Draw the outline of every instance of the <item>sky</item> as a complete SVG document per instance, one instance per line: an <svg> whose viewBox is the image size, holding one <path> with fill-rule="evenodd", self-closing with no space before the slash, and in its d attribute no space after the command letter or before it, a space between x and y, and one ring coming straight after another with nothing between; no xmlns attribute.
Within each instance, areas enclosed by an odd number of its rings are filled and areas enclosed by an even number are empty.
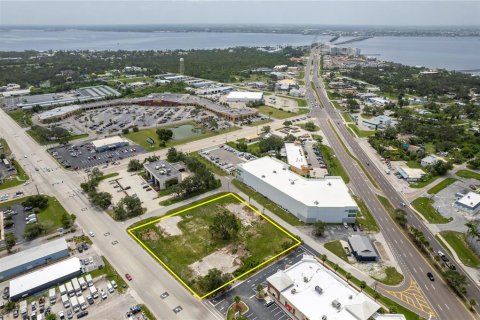
<svg viewBox="0 0 480 320"><path fill-rule="evenodd" d="M480 26L480 1L447 1L443 0L431 1L396 1L388 0L366 1L355 0L351 1L342 0L332 1L314 0L304 1L270 0L265 1L235 0L214 1L210 0L178 0L162 1L102 0L90 1L68 0L55 1L33 0L0 0L0 26L9 25L113 25L172 24L295 24L338 25L447 26L457 25L470 26Z"/></svg>

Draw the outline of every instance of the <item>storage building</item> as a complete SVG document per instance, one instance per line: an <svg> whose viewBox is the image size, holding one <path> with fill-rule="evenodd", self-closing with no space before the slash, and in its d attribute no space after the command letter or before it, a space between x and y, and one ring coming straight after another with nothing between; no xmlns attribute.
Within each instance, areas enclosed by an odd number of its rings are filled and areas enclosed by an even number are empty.
<svg viewBox="0 0 480 320"><path fill-rule="evenodd" d="M375 261L379 258L369 238L365 236L357 235L352 235L348 237L348 242L350 246L352 252L358 261Z"/></svg>

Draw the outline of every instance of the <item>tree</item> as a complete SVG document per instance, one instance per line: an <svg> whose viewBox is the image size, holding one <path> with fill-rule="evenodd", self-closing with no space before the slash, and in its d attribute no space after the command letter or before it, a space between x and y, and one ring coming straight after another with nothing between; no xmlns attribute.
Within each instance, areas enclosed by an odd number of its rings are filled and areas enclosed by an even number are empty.
<svg viewBox="0 0 480 320"><path fill-rule="evenodd" d="M127 171L132 172L140 171L143 167L143 166L139 160L135 159L131 159L128 164L128 167Z"/></svg>
<svg viewBox="0 0 480 320"><path fill-rule="evenodd" d="M304 126L305 130L310 131L315 131L317 128L315 124L311 121L310 121L306 123L305 124Z"/></svg>
<svg viewBox="0 0 480 320"><path fill-rule="evenodd" d="M26 225L25 229L24 230L24 237L28 240L32 240L38 237L43 233L44 233L45 229L43 225L37 222L37 223Z"/></svg>
<svg viewBox="0 0 480 320"><path fill-rule="evenodd" d="M321 253L320 258L322 262L324 266L325 264L325 260L326 262L327 258L326 254L322 254Z"/></svg>
<svg viewBox="0 0 480 320"><path fill-rule="evenodd" d="M56 314L55 313L51 313L47 315L45 319L48 320L56 320L57 318Z"/></svg>
<svg viewBox="0 0 480 320"><path fill-rule="evenodd" d="M5 304L4 308L6 312L8 312L13 311L16 307L17 309L17 303L14 302L10 300L8 300Z"/></svg>
<svg viewBox="0 0 480 320"><path fill-rule="evenodd" d="M230 212L225 210L215 215L212 223L209 227L210 234L215 238L222 240L229 240L235 237L237 232L240 230L241 224L238 219L234 214Z"/></svg>
<svg viewBox="0 0 480 320"><path fill-rule="evenodd" d="M117 204L114 209L114 214L113 216L115 220L124 220L128 218L138 216L143 214L143 210L140 199L138 197L130 196L126 196L120 200Z"/></svg>
<svg viewBox="0 0 480 320"><path fill-rule="evenodd" d="M73 218L72 220L72 216L75 217L74 215L71 215L65 212L64 212L61 217L61 221L63 228L67 229L71 227L72 227L74 220Z"/></svg>
<svg viewBox="0 0 480 320"><path fill-rule="evenodd" d="M400 226L405 227L407 224L407 216L405 211L401 209L398 208L394 210L394 218Z"/></svg>
<svg viewBox="0 0 480 320"><path fill-rule="evenodd" d="M103 172L101 172L99 168L93 168L88 175L90 180L99 182L100 180L103 176Z"/></svg>
<svg viewBox="0 0 480 320"><path fill-rule="evenodd" d="M126 128L122 129L122 134L128 134L129 132L129 128Z"/></svg>
<svg viewBox="0 0 480 320"><path fill-rule="evenodd" d="M336 262L333 266L334 271L337 272L339 268L339 266Z"/></svg>
<svg viewBox="0 0 480 320"><path fill-rule="evenodd" d="M456 291L460 293L464 293L466 290L465 285L466 287L466 279L465 275L459 273L459 272L453 270L449 270L444 273L445 279L446 279L448 284Z"/></svg>
<svg viewBox="0 0 480 320"><path fill-rule="evenodd" d="M270 120L273 113L273 111L269 111L268 114L269 114L269 118Z"/></svg>
<svg viewBox="0 0 480 320"><path fill-rule="evenodd" d="M265 139L262 139L258 144L259 147L261 152L264 153L269 151L272 150L278 151L283 147L284 143L283 139L280 138L273 135Z"/></svg>
<svg viewBox="0 0 480 320"><path fill-rule="evenodd" d="M292 121L288 120L287 120L283 122L283 125L287 127L291 126L292 125Z"/></svg>
<svg viewBox="0 0 480 320"><path fill-rule="evenodd" d="M351 278L352 278L352 274L351 273L347 273L345 276L345 277L347 281L348 284Z"/></svg>
<svg viewBox="0 0 480 320"><path fill-rule="evenodd" d="M360 109L360 106L356 100L352 98L348 98L350 99L347 99L347 108L349 112L354 112Z"/></svg>
<svg viewBox="0 0 480 320"><path fill-rule="evenodd" d="M261 131L265 134L269 133L271 131L271 127L267 125L268 126L263 126L261 129Z"/></svg>
<svg viewBox="0 0 480 320"><path fill-rule="evenodd" d="M361 289L362 292L364 290L366 286L366 282L365 281L361 281L359 284L359 286Z"/></svg>
<svg viewBox="0 0 480 320"><path fill-rule="evenodd" d="M16 235L10 232L6 233L5 234L5 245L8 252L10 253L12 248L15 246L17 239Z"/></svg>
<svg viewBox="0 0 480 320"><path fill-rule="evenodd" d="M96 192L91 196L91 200L93 204L98 206L103 209L106 209L111 205L112 201L112 196L110 193L106 192Z"/></svg>
<svg viewBox="0 0 480 320"><path fill-rule="evenodd" d="M167 161L170 162L175 162L179 161L179 157L180 155L175 148L171 147L173 148L169 148L167 152Z"/></svg>
<svg viewBox="0 0 480 320"><path fill-rule="evenodd" d="M238 142L236 145L236 147L239 151L243 152L247 152L248 148L248 145L244 142Z"/></svg>
<svg viewBox="0 0 480 320"><path fill-rule="evenodd" d="M138 126L133 126L132 129L133 132L138 132L139 130Z"/></svg>
<svg viewBox="0 0 480 320"><path fill-rule="evenodd" d="M473 311L475 306L476 306L476 300L474 299L470 299L469 302L469 306L472 311Z"/></svg>
<svg viewBox="0 0 480 320"><path fill-rule="evenodd" d="M376 301L379 297L380 299L380 294L376 291L374 291L373 296L375 300Z"/></svg>
<svg viewBox="0 0 480 320"><path fill-rule="evenodd" d="M257 283L256 290L256 294L258 298L263 298L263 290L264 288L262 284L260 282L258 285Z"/></svg>
<svg viewBox="0 0 480 320"><path fill-rule="evenodd" d="M233 301L234 299L235 306L235 310L237 311L241 311L239 312L243 311L241 309L241 297L237 295L235 295Z"/></svg>
<svg viewBox="0 0 480 320"><path fill-rule="evenodd" d="M169 129L160 128L156 130L156 133L158 137L161 141L166 141L164 142L171 140L173 136L173 131Z"/></svg>
<svg viewBox="0 0 480 320"><path fill-rule="evenodd" d="M33 195L29 197L21 204L25 207L29 207L28 206L35 208L44 209L48 206L48 197L43 195Z"/></svg>
<svg viewBox="0 0 480 320"><path fill-rule="evenodd" d="M314 227L313 234L318 237L322 237L324 235L325 229L326 226L324 222L319 220L320 221L315 222Z"/></svg>
<svg viewBox="0 0 480 320"><path fill-rule="evenodd" d="M201 277L198 281L200 288L205 292L209 292L214 290L221 286L225 283L229 281L231 279L231 275L229 274L224 274L219 270L217 268L213 268L208 271L208 274L203 277Z"/></svg>

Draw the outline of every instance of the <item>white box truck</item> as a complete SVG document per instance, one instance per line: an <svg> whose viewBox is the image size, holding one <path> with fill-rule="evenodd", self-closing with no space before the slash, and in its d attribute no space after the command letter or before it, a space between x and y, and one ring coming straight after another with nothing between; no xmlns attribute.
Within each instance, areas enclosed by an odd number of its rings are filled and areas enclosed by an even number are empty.
<svg viewBox="0 0 480 320"><path fill-rule="evenodd" d="M56 302L56 293L55 288L51 288L50 290L49 288L49 296L50 304L55 304Z"/></svg>
<svg viewBox="0 0 480 320"><path fill-rule="evenodd" d="M65 284L64 286L63 284L59 286L59 291L61 296L67 294L67 289L66 291Z"/></svg>
<svg viewBox="0 0 480 320"><path fill-rule="evenodd" d="M109 293L111 294L114 292L113 285L112 287L111 283L107 282L107 288Z"/></svg>
<svg viewBox="0 0 480 320"><path fill-rule="evenodd" d="M75 295L75 291L71 282L70 281L65 284L68 295L71 296Z"/></svg>
<svg viewBox="0 0 480 320"><path fill-rule="evenodd" d="M97 299L98 297L98 292L95 286L93 284L89 289L91 294L94 299Z"/></svg>
<svg viewBox="0 0 480 320"><path fill-rule="evenodd" d="M93 286L93 280L90 274L87 274L85 277L89 287Z"/></svg>
<svg viewBox="0 0 480 320"><path fill-rule="evenodd" d="M83 296L84 295L82 295L78 297L78 300L81 310L85 310L87 308L87 304Z"/></svg>
<svg viewBox="0 0 480 320"><path fill-rule="evenodd" d="M86 290L87 288L87 282L85 280L81 275L78 279L78 281L82 290Z"/></svg>
<svg viewBox="0 0 480 320"><path fill-rule="evenodd" d="M78 300L76 296L72 296L71 298L70 296L70 300L71 306L74 312L76 313L80 311L80 306L78 302Z"/></svg>
<svg viewBox="0 0 480 320"><path fill-rule="evenodd" d="M70 302L67 294L61 296L62 303L64 307L65 308L69 308L70 306Z"/></svg>
<svg viewBox="0 0 480 320"><path fill-rule="evenodd" d="M74 290L76 295L78 296L82 294L82 292L78 279L74 278L71 281L73 285Z"/></svg>
<svg viewBox="0 0 480 320"><path fill-rule="evenodd" d="M22 315L26 314L28 310L27 309L27 302L28 301L24 300L20 302L20 312Z"/></svg>

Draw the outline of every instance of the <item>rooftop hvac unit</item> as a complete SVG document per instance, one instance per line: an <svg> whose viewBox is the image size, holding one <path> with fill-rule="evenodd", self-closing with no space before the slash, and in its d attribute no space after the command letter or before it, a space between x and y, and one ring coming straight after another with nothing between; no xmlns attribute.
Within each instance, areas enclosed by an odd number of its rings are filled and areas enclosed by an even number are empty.
<svg viewBox="0 0 480 320"><path fill-rule="evenodd" d="M265 175L260 176L263 178L265 178Z"/></svg>
<svg viewBox="0 0 480 320"><path fill-rule="evenodd" d="M291 289L291 294L295 294L296 292L296 288L292 288L294 289Z"/></svg>
<svg viewBox="0 0 480 320"><path fill-rule="evenodd" d="M273 173L277 173L276 170L273 170Z"/></svg>
<svg viewBox="0 0 480 320"><path fill-rule="evenodd" d="M323 293L323 289L321 287L317 285L316 287L315 285L315 291L320 294L321 294Z"/></svg>
<svg viewBox="0 0 480 320"><path fill-rule="evenodd" d="M314 204L317 205L320 203L316 200L315 202L314 200Z"/></svg>
<svg viewBox="0 0 480 320"><path fill-rule="evenodd" d="M307 283L308 283L309 280L308 277L304 276L303 279L304 282Z"/></svg>
<svg viewBox="0 0 480 320"><path fill-rule="evenodd" d="M327 185L330 186L331 186L331 182L328 182Z"/></svg>
<svg viewBox="0 0 480 320"><path fill-rule="evenodd" d="M292 186L293 185L296 183L293 181L290 182Z"/></svg>
<svg viewBox="0 0 480 320"><path fill-rule="evenodd" d="M325 315L323 315L321 319L323 320L327 320L327 316Z"/></svg>
<svg viewBox="0 0 480 320"><path fill-rule="evenodd" d="M332 306L336 308L336 309L340 309L341 307L341 303L337 300L333 300L332 302Z"/></svg>
<svg viewBox="0 0 480 320"><path fill-rule="evenodd" d="M351 301L353 299L353 295L350 295L349 298Z"/></svg>

